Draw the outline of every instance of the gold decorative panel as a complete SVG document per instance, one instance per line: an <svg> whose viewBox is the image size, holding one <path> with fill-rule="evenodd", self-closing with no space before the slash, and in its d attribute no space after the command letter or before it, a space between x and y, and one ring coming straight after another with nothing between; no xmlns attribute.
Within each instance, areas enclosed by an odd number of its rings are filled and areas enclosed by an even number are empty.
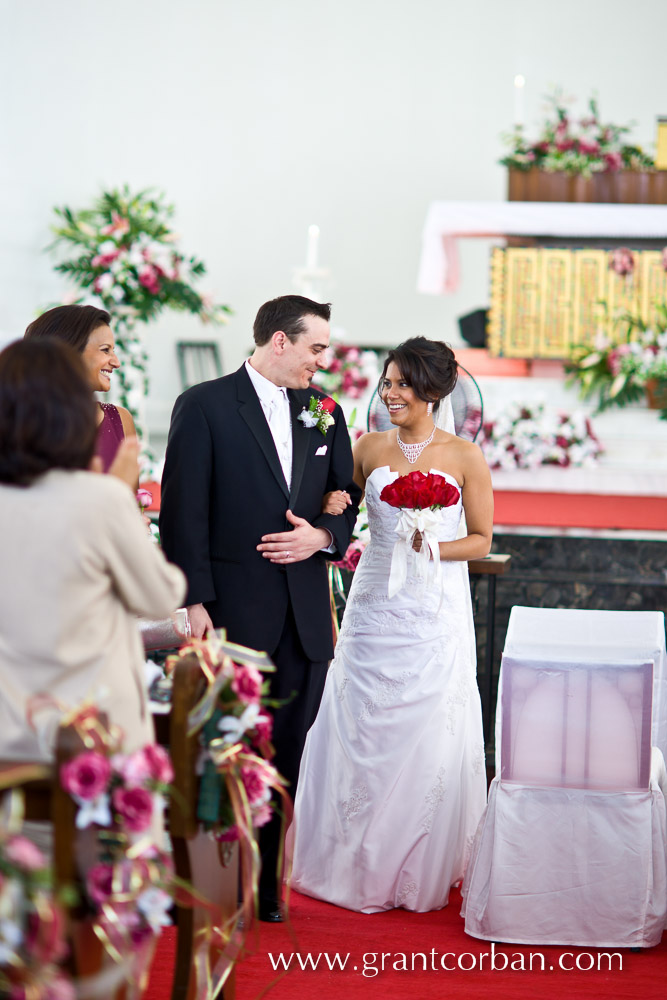
<svg viewBox="0 0 667 1000"><path fill-rule="evenodd" d="M614 329L610 319L621 313L638 311L647 322L653 317L655 302L667 300L667 276L659 250L633 251L635 266L632 275L620 276L610 269L611 251L596 249L577 249L497 248L492 252L491 271L491 303L489 315L488 340L490 354L508 357L558 359L567 357L572 344L590 342L601 329L613 340Z"/></svg>

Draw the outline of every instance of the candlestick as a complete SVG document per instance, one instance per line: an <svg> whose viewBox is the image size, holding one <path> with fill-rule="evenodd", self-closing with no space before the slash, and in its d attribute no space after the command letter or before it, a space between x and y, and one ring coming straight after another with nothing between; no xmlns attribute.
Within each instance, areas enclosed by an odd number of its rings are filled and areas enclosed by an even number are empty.
<svg viewBox="0 0 667 1000"><path fill-rule="evenodd" d="M308 231L308 235L306 259L306 271L315 271L317 268L318 252L318 245L320 230L317 225L310 225Z"/></svg>
<svg viewBox="0 0 667 1000"><path fill-rule="evenodd" d="M519 74L514 77L514 123L516 127L522 127L524 124L525 111L524 110L524 97L525 79L523 75Z"/></svg>

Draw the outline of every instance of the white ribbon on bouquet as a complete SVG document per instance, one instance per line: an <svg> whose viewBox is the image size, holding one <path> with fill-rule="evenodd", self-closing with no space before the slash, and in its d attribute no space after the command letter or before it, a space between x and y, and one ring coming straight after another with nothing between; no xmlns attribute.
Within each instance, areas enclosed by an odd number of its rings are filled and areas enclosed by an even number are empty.
<svg viewBox="0 0 667 1000"><path fill-rule="evenodd" d="M439 544L436 531L440 522L439 510L401 508L395 529L398 537L393 549L388 586L388 597L392 598L406 584L409 567L424 588L428 582L439 583L441 572ZM412 544L416 530L421 533L422 542L420 551L414 551Z"/></svg>

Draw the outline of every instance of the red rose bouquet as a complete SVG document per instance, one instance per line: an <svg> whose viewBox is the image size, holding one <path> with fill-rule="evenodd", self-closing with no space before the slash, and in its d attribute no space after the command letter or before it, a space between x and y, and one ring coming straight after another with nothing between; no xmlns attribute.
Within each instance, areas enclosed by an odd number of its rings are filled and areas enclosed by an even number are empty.
<svg viewBox="0 0 667 1000"><path fill-rule="evenodd" d="M437 510L457 503L460 494L458 489L447 481L444 476L434 473L425 474L418 470L407 475L400 476L393 482L384 487L380 495L380 499L392 506L398 508Z"/></svg>
<svg viewBox="0 0 667 1000"><path fill-rule="evenodd" d="M440 523L439 510L456 504L460 497L459 489L447 481L445 477L436 473L427 474L417 471L404 476L400 476L381 490L380 499L400 511L395 530L398 537L393 551L387 595L392 598L406 583L409 565L417 578L425 585L431 575L435 584L440 580L440 556L437 529ZM418 552L414 550L413 543L416 532L421 534L421 547Z"/></svg>

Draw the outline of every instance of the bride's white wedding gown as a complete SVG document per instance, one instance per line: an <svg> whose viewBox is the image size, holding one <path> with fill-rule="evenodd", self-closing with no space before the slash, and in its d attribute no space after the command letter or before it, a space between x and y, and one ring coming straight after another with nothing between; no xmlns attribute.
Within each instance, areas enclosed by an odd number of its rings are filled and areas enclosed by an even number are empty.
<svg viewBox="0 0 667 1000"><path fill-rule="evenodd" d="M462 878L479 818L485 806L486 788L481 707L476 683L475 648L467 563L442 561L441 587L421 588L413 577L391 600L386 596L398 511L379 499L381 489L399 475L386 466L375 469L367 480L366 493L371 539L357 567L318 716L308 736L301 766L295 809L292 885L299 892L359 911L372 912L398 907L421 912L446 906L451 886ZM461 515L461 498L456 505L440 511L439 541L455 539Z"/></svg>

